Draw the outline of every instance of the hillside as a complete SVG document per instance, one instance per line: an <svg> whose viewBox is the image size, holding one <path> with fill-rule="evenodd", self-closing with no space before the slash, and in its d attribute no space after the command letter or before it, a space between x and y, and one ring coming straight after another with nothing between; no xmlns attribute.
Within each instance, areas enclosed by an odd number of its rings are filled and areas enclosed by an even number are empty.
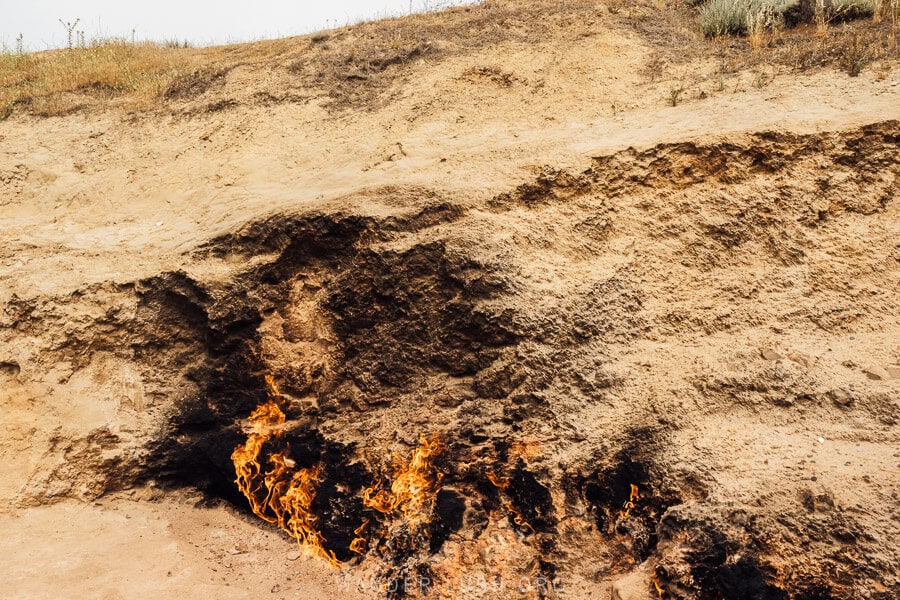
<svg viewBox="0 0 900 600"><path fill-rule="evenodd" d="M748 36L703 37L693 3L551 1L497 2L346 27L305 37L212 48L166 48L121 42L0 59L0 400L5 417L0 452L0 538L9 597L204 598L472 597L489 598L878 599L900 597L899 417L900 380L900 90L895 21L835 18L823 33L809 22Z"/></svg>

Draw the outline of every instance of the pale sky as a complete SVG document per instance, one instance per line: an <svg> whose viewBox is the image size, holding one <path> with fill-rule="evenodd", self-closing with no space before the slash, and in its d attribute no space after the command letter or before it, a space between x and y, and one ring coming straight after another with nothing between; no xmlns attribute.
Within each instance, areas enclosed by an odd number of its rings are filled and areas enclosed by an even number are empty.
<svg viewBox="0 0 900 600"><path fill-rule="evenodd" d="M0 0L0 44L12 49L19 34L23 34L25 50L34 51L66 45L66 31L58 20L69 21L81 20L76 29L83 31L86 38L113 37L131 38L133 28L137 40L187 40L196 46L291 36L385 16L393 16L437 6L468 3L464 0L334 0L319 2L299 0L143 0L136 2L125 0Z"/></svg>

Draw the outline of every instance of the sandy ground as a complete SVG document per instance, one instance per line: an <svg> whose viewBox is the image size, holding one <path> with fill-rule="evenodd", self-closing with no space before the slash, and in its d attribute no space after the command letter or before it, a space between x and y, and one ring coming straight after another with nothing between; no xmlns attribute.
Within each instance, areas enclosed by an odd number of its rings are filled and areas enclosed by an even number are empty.
<svg viewBox="0 0 900 600"><path fill-rule="evenodd" d="M508 303L532 324L575 311L617 310L615 303L575 309L566 303L591 287L625 279L642 299L647 322L673 324L640 341L610 336L584 354L603 358L603 372L619 382L614 393L598 392L596 403L559 400L571 437L532 430L552 451L540 464L588 454L593 439L617 439L604 428L627 420L673 422L661 461L672 470L707 479L709 505L794 514L798 492L854 515L864 529L883 523L871 542L886 573L881 582L864 573L855 583L859 592L886 598L897 589L898 439L895 427L900 358L898 306L896 163L881 164L882 180L866 184L887 194L880 213L850 212L840 226L805 245L807 259L783 264L763 251L713 260L700 243L679 245L694 222L726 227L727 191L717 212L717 182L706 182L694 213L690 194L675 188L623 196L615 237L597 243L567 238L566 227L601 209L604 193L542 212L519 206L499 215L488 202L537 177L545 165L578 174L606 155L679 142L753 144L757 132L820 134L900 119L900 74L848 76L832 71L780 75L760 90L746 73L716 92L711 65L695 63L697 92L675 107L665 105L666 81L648 82L638 73L650 50L627 32L613 30L560 48L496 47L418 67L395 101L374 112L332 114L316 103L245 107L196 116L126 115L114 110L46 119L17 117L0 125L0 307L0 405L4 413L0 468L0 573L7 598L312 598L377 597L375 591L348 592L333 569L298 556L289 539L223 503L199 508L197 495L146 488L106 495L109 479L84 483L79 464L116 465L122 456L133 457L163 426L173 402L197 390L147 376L147 369L102 340L122 314L139 309L127 296L135 281L176 270L210 281L223 281L253 261L240 251L219 261L195 252L210 241L270 215L316 211L383 218L406 214L436 195L470 211L462 224L445 224L389 242L400 252L433 235L478 256L501 255L519 296ZM587 552L560 562L573 565L568 597L649 598L649 571L588 573L602 559ZM799 391L840 404L856 396L857 413L828 406L785 414L760 401L758 394L791 397ZM383 440L402 423L403 414L373 422L347 417L346 431ZM508 64L521 83L507 87L463 77L472 67ZM253 71L237 68L222 95L242 99L254 90ZM790 563L790 547L820 542L772 538L770 551ZM790 326L792 309L810 311L822 326ZM761 178L738 194L775 194ZM67 352L68 336L93 340ZM573 370L589 371L576 356L566 356ZM808 286L791 291L791 280Z"/></svg>
<svg viewBox="0 0 900 600"><path fill-rule="evenodd" d="M366 597L347 584L338 570L330 573L299 552L295 544L274 531L261 531L257 525L225 508L197 508L185 497L148 502L129 499L107 500L93 504L65 503L27 510L2 518L2 550L6 557L4 572L8 598L94 598L101 600L140 598L209 597L233 599L256 597L283 598Z"/></svg>
<svg viewBox="0 0 900 600"><path fill-rule="evenodd" d="M897 73L881 80L868 73L854 79L836 72L778 77L762 90L739 78L720 93L709 75L707 99L687 99L677 107L665 106L665 83L645 83L636 66L650 52L638 42L613 35L569 48L552 59L538 52L515 62L527 77L540 72L553 82L551 92L468 83L458 78L470 68L506 61L506 49L445 61L437 67L423 66L400 100L373 114L331 114L312 105L247 108L190 119L173 118L126 120L116 113L43 120L23 119L5 123L0 131L5 189L3 225L8 240L2 251L3 301L12 294L63 293L89 283L138 278L184 265L183 254L202 241L231 230L254 217L288 209L322 206L362 190L388 185L418 185L486 199L532 177L535 170L547 164L575 169L588 164L590 158L631 147L646 148L658 143L747 132L782 130L804 133L837 129L899 117ZM603 81L584 95L580 84L586 72ZM550 71L544 63L552 61L559 69Z"/></svg>

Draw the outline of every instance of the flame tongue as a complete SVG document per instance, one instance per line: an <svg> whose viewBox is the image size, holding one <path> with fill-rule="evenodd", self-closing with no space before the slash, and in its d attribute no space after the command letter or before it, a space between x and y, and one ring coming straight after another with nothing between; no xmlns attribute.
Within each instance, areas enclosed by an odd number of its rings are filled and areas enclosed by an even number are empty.
<svg viewBox="0 0 900 600"><path fill-rule="evenodd" d="M370 519L365 519L363 523L359 527L354 530L355 537L351 542L349 550L357 554L362 555L366 552L367 546L367 539L362 535L370 523Z"/></svg>
<svg viewBox="0 0 900 600"><path fill-rule="evenodd" d="M516 508L512 501L506 499L502 499L503 506L510 514L514 523L522 530L526 530L530 533L535 533L534 529L524 516L521 511ZM510 480L499 476L492 470L487 470L485 474L489 481L498 489L502 491L507 491L510 484Z"/></svg>
<svg viewBox="0 0 900 600"><path fill-rule="evenodd" d="M333 552L324 548L324 538L317 528L317 518L312 511L312 506L321 477L321 468L317 466L292 471L293 463L289 456L289 447L270 456L268 460L269 469L263 472L259 460L261 450L268 441L279 438L286 418L280 404L280 393L272 377L267 375L266 380L269 387L269 400L257 407L249 417L250 431L247 441L234 450L231 457L235 467L237 486L249 501L251 509L258 517L270 523L276 524L294 538L304 549L336 566L340 564Z"/></svg>
<svg viewBox="0 0 900 600"><path fill-rule="evenodd" d="M252 510L258 517L283 529L305 549L335 566L341 565L334 552L325 548L325 539L318 527L318 519L313 511L317 490L322 480L322 469L319 465L298 469L290 456L290 447L281 440L286 421L280 392L273 378L267 375L268 400L256 408L248 419L249 433L246 441L234 450L231 457L235 467L237 486L248 500ZM388 490L379 483L365 490L362 504L381 513L402 519L410 532L419 532L430 520L443 475L432 464L443 446L439 436L422 436L408 463L397 461L394 467L393 480ZM356 537L350 542L349 551L361 555L365 554L368 544L365 532L370 522L367 518L354 532ZM270 442L283 449L268 455L265 471L260 458L263 447Z"/></svg>
<svg viewBox="0 0 900 600"><path fill-rule="evenodd" d="M630 518L631 512L635 506L635 502L640 498L638 485L630 484L630 493L629 500L624 503L623 509L616 512L622 522Z"/></svg>
<svg viewBox="0 0 900 600"><path fill-rule="evenodd" d="M654 576L650 579L660 600L664 598L666 592L661 586L658 578Z"/></svg>
<svg viewBox="0 0 900 600"><path fill-rule="evenodd" d="M430 440L421 434L419 447L414 452L408 464L398 463L394 470L394 480L389 490L381 488L380 483L365 490L363 497L364 505L385 514L398 512L405 516L411 530L427 521L440 485L442 474L435 469L433 463L434 457L440 452L441 446L440 438L436 435Z"/></svg>
<svg viewBox="0 0 900 600"><path fill-rule="evenodd" d="M318 554L334 564L339 563L333 553L324 552L324 536L316 529L317 519L312 512L312 503L315 497L316 486L320 482L321 469L317 466L307 469L301 469L294 473L287 489L278 501L282 510L279 516L279 526L289 532L302 545L312 548Z"/></svg>
<svg viewBox="0 0 900 600"><path fill-rule="evenodd" d="M231 457L234 464L237 478L236 483L241 492L248 498L251 508L256 515L273 524L277 519L268 513L267 509L272 492L272 485L276 470L266 472L261 483L260 479L262 468L259 462L259 455L263 445L271 439L274 430L285 422L285 415L277 404L271 399L266 403L261 405L254 410L249 419L251 431L246 442L234 450ZM264 499L259 500L263 486L266 491Z"/></svg>

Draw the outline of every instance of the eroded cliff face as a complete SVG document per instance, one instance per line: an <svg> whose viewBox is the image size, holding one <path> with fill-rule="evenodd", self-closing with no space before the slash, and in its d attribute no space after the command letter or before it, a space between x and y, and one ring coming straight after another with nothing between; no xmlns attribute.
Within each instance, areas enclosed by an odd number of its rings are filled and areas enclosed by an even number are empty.
<svg viewBox="0 0 900 600"><path fill-rule="evenodd" d="M20 509L73 498L87 501L151 485L162 495L192 488L250 514L248 495L261 515L258 531L277 525L347 572L376 577L388 595L439 596L466 587L476 597L589 597L600 588L624 598L891 598L898 593L896 461L900 347L897 208L900 129L896 120L822 134L761 133L656 146L597 157L586 171L545 170L534 179L481 204L423 187L381 187L334 208L276 213L187 250L187 267L135 280L91 284L68 294L8 298L0 322L0 367L9 432L3 453L3 499ZM244 494L235 483L234 452L255 433L265 432L251 458ZM282 417L268 421L255 409L271 401Z"/></svg>

